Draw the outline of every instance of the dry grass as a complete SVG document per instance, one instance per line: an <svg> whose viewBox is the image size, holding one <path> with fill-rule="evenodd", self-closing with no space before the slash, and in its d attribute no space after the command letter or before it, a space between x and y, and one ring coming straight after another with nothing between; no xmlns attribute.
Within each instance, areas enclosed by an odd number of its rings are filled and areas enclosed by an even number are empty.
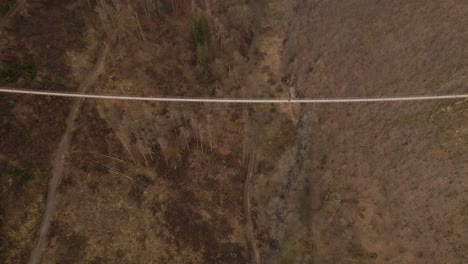
<svg viewBox="0 0 468 264"><path fill-rule="evenodd" d="M18 169L9 172L5 171L0 175L0 184L2 188L0 196L7 204L2 207L1 222L0 228L1 240L0 255L4 263L14 263L20 260L25 260L25 255L31 248L32 243L36 238L36 231L40 223L44 206L44 198L42 193L36 191L36 187L39 186L45 187L44 182L47 178L47 174L40 170L29 172L24 172L31 175L26 179L19 178L22 174L15 173ZM6 193L7 190L12 192Z"/></svg>
<svg viewBox="0 0 468 264"><path fill-rule="evenodd" d="M133 1L115 0L110 1L102 0L97 1L97 11L103 27L109 38L115 34L119 40L128 42L130 38L135 39L145 40L137 14L135 5Z"/></svg>
<svg viewBox="0 0 468 264"><path fill-rule="evenodd" d="M443 112L439 103L428 104L376 105L319 108L313 111L320 119L308 125L315 126L310 157L310 202L324 200L324 207L319 211L313 211L308 224L314 229L310 240L317 250L314 257L317 262L345 262L349 263L396 262L427 263L449 262L454 263L462 261L463 257L458 250L464 247L460 211L464 208L461 188L449 182L463 182L460 172L464 170L466 142L460 141L455 131L466 127L466 121L461 121L464 103L459 103L453 112ZM459 84L462 79L460 65L462 58L463 37L457 33L462 15L457 9L458 1L450 1L440 5L429 3L418 5L399 1L376 6L360 1L344 5L328 4L310 8L317 17L306 11L302 13L304 21L309 21L310 28L299 32L287 46L288 59L302 65L302 84L309 96L348 96L390 94L455 93L464 90ZM407 13L403 14L397 11L404 7ZM346 23L338 22L337 13ZM425 62L430 53L431 61ZM410 14L411 22L405 19ZM450 24L451 29L442 29ZM441 25L443 19L447 24Z"/></svg>

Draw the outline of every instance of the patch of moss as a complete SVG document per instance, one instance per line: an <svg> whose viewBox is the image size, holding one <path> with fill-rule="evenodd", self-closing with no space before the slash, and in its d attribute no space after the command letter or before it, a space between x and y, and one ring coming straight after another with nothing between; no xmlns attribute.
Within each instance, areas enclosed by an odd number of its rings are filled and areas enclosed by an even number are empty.
<svg viewBox="0 0 468 264"><path fill-rule="evenodd" d="M295 233L297 234L292 234L283 241L281 242L280 247L281 263L294 263L298 257L299 258L307 259L307 253L308 249L307 242L303 237L303 234Z"/></svg>
<svg viewBox="0 0 468 264"><path fill-rule="evenodd" d="M20 59L10 62L6 62L0 63L0 81L10 83L16 82L20 78L22 78L29 82L33 80L36 75L36 70L34 66L31 61L24 59Z"/></svg>
<svg viewBox="0 0 468 264"><path fill-rule="evenodd" d="M27 171L20 169L13 169L10 174L14 179L15 183L18 187L22 187L23 186L32 178L33 174Z"/></svg>
<svg viewBox="0 0 468 264"><path fill-rule="evenodd" d="M7 4L0 4L0 18L4 16L7 13L9 9L9 5Z"/></svg>

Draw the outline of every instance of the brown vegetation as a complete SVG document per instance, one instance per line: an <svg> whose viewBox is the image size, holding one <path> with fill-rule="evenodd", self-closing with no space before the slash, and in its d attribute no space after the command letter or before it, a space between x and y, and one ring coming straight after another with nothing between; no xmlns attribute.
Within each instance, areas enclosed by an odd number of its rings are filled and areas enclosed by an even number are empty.
<svg viewBox="0 0 468 264"><path fill-rule="evenodd" d="M352 105L293 106L289 105L227 105L139 103L87 99L80 108L71 133L70 146L64 154L65 166L55 202L56 207L41 263L463 263L467 256L463 222L466 218L463 191L467 171L467 101ZM100 48L106 39L115 39L99 76L88 92L149 96L230 97L286 97L293 88L297 97L364 96L461 93L466 90L464 12L461 1L393 1L374 3L362 0L351 1L143 0L87 0L77 1L29 0L16 11L15 1L0 1L0 84L34 89L76 91L96 61ZM2 263L26 263L36 239L44 208L53 157L64 131L71 104L67 99L8 95L0 95L0 258Z"/></svg>

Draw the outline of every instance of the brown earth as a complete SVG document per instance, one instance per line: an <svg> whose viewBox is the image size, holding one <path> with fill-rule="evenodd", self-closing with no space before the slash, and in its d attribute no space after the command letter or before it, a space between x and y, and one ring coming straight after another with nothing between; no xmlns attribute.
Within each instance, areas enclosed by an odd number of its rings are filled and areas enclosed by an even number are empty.
<svg viewBox="0 0 468 264"><path fill-rule="evenodd" d="M171 104L86 100L79 110L71 134L70 146L65 150L65 165L55 201L55 211L42 256L42 263L460 263L466 263L466 176L468 172L468 101L460 101L306 106ZM296 1L282 0L260 1L143 1L121 6L108 2L82 1L29 0L26 5L2 23L0 47L0 85L39 89L75 91L94 64L103 41L115 32L116 39L104 64L103 72L88 92L154 96L287 97L291 87L295 88L297 97L344 97L467 93L467 55L465 49L468 38L466 28L468 6L459 0L437 1ZM0 95L0 263L26 263L30 256L43 214L53 158L65 129L65 120L70 111L71 99ZM16 1L0 1L0 16L6 14ZM5 75L5 67L17 70ZM161 3L154 6L142 3Z"/></svg>
<svg viewBox="0 0 468 264"><path fill-rule="evenodd" d="M465 232L466 210L467 151L468 101L448 101L443 102L303 106L301 111L295 146L285 153L278 171L267 180L259 177L258 200L268 206L259 208L259 222L269 227L271 238L270 246L264 253L266 263L466 263L467 241ZM310 1L296 4L293 8L283 53L285 72L294 79L297 90L307 97L346 97L467 93L466 46L468 35L463 26L467 21L468 6L462 1L427 2L423 1ZM269 203L264 201L261 189L270 194ZM264 186L266 181L276 182L275 187Z"/></svg>

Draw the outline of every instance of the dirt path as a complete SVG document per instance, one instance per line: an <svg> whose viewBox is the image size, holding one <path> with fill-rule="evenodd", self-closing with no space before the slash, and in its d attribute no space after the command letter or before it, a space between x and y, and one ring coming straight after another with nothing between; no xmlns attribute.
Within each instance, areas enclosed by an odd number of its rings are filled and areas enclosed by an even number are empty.
<svg viewBox="0 0 468 264"><path fill-rule="evenodd" d="M71 109L66 120L66 129L59 144L58 148L55 154L52 165L52 177L49 184L48 194L47 199L44 216L40 227L39 236L30 257L29 264L35 264L40 263L41 257L51 222L52 215L55 208L55 201L57 189L64 169L65 156L66 156L70 142L71 136L74 126L74 122L76 118L83 99L79 98L73 101ZM101 49L94 67L80 85L78 92L83 93L94 83L102 71L105 59L109 51L109 43L105 43Z"/></svg>

